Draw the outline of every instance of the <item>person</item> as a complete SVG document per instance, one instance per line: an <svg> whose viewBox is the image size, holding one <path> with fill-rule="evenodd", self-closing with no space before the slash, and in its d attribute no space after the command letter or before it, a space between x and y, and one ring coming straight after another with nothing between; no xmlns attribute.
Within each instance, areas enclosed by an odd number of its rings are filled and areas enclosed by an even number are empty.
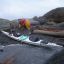
<svg viewBox="0 0 64 64"><path fill-rule="evenodd" d="M29 30L30 30L30 21L27 19L19 19L19 27L21 28L25 28Z"/></svg>

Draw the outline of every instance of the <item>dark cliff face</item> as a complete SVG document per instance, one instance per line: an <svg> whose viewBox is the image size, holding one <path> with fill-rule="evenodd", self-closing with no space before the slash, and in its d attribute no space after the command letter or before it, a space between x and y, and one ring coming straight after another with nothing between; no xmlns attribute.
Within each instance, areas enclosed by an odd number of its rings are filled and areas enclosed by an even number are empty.
<svg viewBox="0 0 64 64"><path fill-rule="evenodd" d="M64 7L59 7L61 8L57 8L50 11L44 15L40 17L39 17L41 24L43 21L42 22L43 19L49 21L50 22L54 21L52 22L59 23L64 22Z"/></svg>
<svg viewBox="0 0 64 64"><path fill-rule="evenodd" d="M57 8L52 10L43 16L44 19L44 17L49 20L53 20L53 21L58 23L63 22L64 22L64 7L60 8Z"/></svg>

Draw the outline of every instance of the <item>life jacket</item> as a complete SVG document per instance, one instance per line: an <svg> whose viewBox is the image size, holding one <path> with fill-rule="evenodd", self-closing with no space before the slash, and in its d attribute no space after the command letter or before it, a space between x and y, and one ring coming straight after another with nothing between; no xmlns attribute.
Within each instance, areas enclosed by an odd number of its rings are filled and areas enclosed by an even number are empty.
<svg viewBox="0 0 64 64"><path fill-rule="evenodd" d="M30 30L31 25L29 20L27 18L25 24L25 25L28 30Z"/></svg>

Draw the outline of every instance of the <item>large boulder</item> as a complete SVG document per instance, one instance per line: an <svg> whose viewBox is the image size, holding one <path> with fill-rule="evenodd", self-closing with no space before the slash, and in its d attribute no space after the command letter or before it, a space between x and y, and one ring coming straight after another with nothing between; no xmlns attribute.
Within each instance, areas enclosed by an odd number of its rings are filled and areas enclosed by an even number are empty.
<svg viewBox="0 0 64 64"><path fill-rule="evenodd" d="M44 15L40 17L39 17L41 24L43 21L42 22L43 19L51 23L52 22L59 23L64 22L64 7L61 7L54 9L50 11Z"/></svg>
<svg viewBox="0 0 64 64"><path fill-rule="evenodd" d="M55 47L57 46L53 47L53 46L49 48L50 47L37 47L26 45L21 45L23 44L19 45L21 44L15 44L17 45L14 44L10 44L12 45L8 45L2 48L4 50L2 51L4 52L0 51L0 64L64 64L64 48L59 46Z"/></svg>
<svg viewBox="0 0 64 64"><path fill-rule="evenodd" d="M39 21L33 19L29 19L30 23L33 25L39 25L40 24Z"/></svg>
<svg viewBox="0 0 64 64"><path fill-rule="evenodd" d="M59 23L64 22L64 7L60 7L62 8L57 8L52 10L43 16L43 18L45 18L51 21L52 20L55 22Z"/></svg>

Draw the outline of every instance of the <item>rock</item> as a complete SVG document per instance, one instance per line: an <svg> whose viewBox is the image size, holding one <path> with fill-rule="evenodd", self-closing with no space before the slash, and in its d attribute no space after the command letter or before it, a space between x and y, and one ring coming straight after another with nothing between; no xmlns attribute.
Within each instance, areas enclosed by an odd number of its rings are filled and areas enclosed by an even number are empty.
<svg viewBox="0 0 64 64"><path fill-rule="evenodd" d="M64 7L60 7L55 9L54 9L50 11L44 15L40 17L39 17L41 24L43 21L42 22L43 19L49 21L47 22L52 22L59 23L64 22Z"/></svg>
<svg viewBox="0 0 64 64"><path fill-rule="evenodd" d="M59 23L64 22L64 7L60 7L62 8L57 8L52 10L43 16L43 18L48 19L46 20L53 21Z"/></svg>

